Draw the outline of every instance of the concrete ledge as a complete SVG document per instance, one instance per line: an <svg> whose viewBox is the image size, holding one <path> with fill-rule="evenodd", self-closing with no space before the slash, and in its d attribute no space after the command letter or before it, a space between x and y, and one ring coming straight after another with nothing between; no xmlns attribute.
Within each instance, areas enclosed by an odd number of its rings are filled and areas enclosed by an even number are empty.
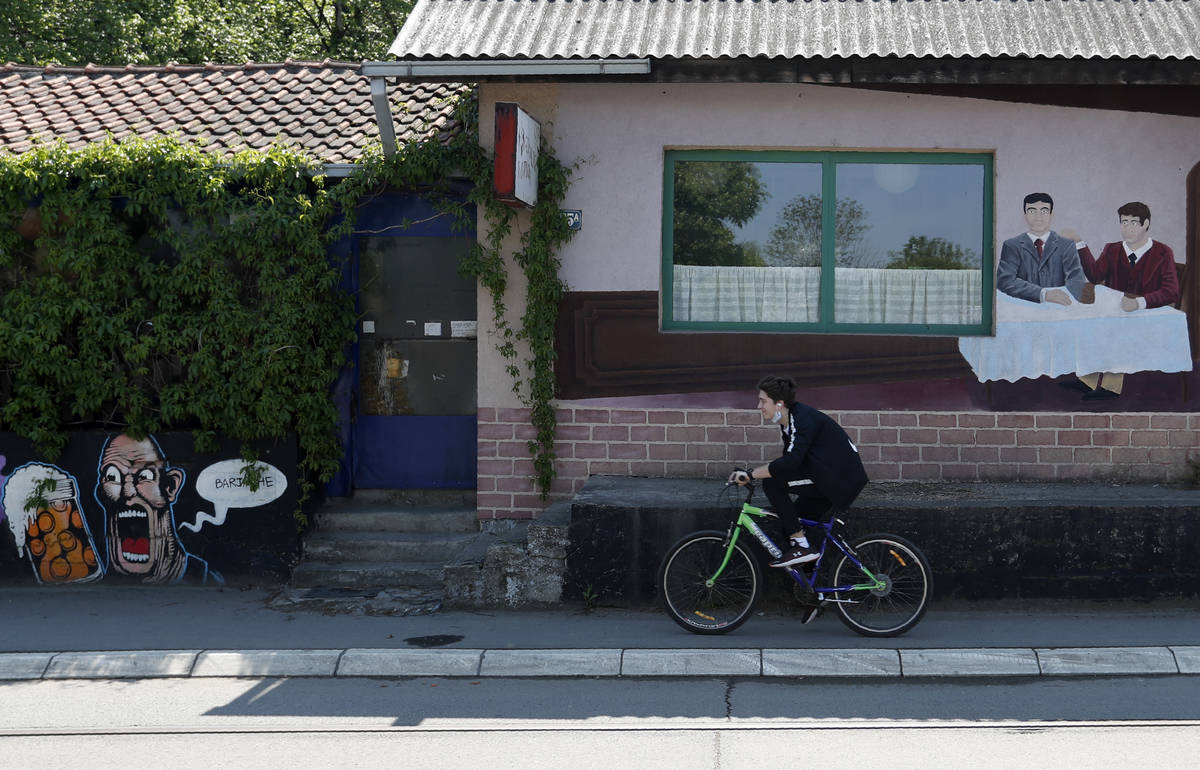
<svg viewBox="0 0 1200 770"><path fill-rule="evenodd" d="M1084 673L1095 675L1124 675L1169 674L1180 673L1175 656L1167 647L1064 648L1036 650L1043 675L1066 675Z"/></svg>
<svg viewBox="0 0 1200 770"><path fill-rule="evenodd" d="M560 650L486 650L483 655L480 674L484 676L502 677L507 676L617 676L621 674L621 649L564 649Z"/></svg>
<svg viewBox="0 0 1200 770"><path fill-rule="evenodd" d="M55 653L5 653L0 655L0 680L15 680L38 679L42 677Z"/></svg>
<svg viewBox="0 0 1200 770"><path fill-rule="evenodd" d="M1200 646L1182 646L1178 647L1170 647L1176 661L1178 668L1180 674L1200 674Z"/></svg>
<svg viewBox="0 0 1200 770"><path fill-rule="evenodd" d="M43 677L49 679L95 678L99 679L118 678L141 678L184 677L190 674L199 651L147 651L84 652L60 653L53 657Z"/></svg>
<svg viewBox="0 0 1200 770"><path fill-rule="evenodd" d="M433 650L349 649L342 656L337 668L336 676L384 676L393 677L416 676L478 676L483 650L439 649Z"/></svg>
<svg viewBox="0 0 1200 770"><path fill-rule="evenodd" d="M1186 598L1200 594L1200 564L1194 557L1200 539L1200 518L1195 515L1200 492L1178 486L1141 484L1005 483L939 483L884 482L870 484L844 517L849 536L885 531L910 539L932 563L936 596L970 599L1023 598L1101 599ZM572 500L563 599L580 602L586 592L593 601L651 607L658 599L654 583L661 560L671 545L686 533L707 529L725 531L732 514L718 499L720 480L592 476ZM791 586L784 581L766 581L765 599L792 604ZM765 496L758 490L753 502L765 505ZM1124 533L1115 546L1111 532ZM778 536L772 525L767 534Z"/></svg>
<svg viewBox="0 0 1200 770"><path fill-rule="evenodd" d="M1012 648L997 648L993 649L949 649L899 650L903 676L956 677L983 676L1036 676L1040 674L1037 656L1032 649Z"/></svg>
<svg viewBox="0 0 1200 770"><path fill-rule="evenodd" d="M839 677L874 676L897 677L901 675L900 657L896 650L818 649L803 650L799 649L763 649L762 654L762 676L789 676Z"/></svg>
<svg viewBox="0 0 1200 770"><path fill-rule="evenodd" d="M193 677L292 677L335 676L341 650L253 650L240 651L203 652L198 657L191 673Z"/></svg>
<svg viewBox="0 0 1200 770"><path fill-rule="evenodd" d="M653 650L639 649L635 650L625 650L622 659L621 673L625 676L759 676L762 672L762 656L759 649L682 650L662 649Z"/></svg>

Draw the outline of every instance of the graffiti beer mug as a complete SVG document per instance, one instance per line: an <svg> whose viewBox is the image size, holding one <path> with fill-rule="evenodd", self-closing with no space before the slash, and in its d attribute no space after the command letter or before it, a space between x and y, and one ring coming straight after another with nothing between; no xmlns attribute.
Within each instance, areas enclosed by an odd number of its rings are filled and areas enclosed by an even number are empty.
<svg viewBox="0 0 1200 770"><path fill-rule="evenodd" d="M23 547L28 554L36 578L43 583L74 583L95 580L103 575L94 544L79 502L75 480L57 467L31 463L17 469L5 482L5 506L19 551Z"/></svg>

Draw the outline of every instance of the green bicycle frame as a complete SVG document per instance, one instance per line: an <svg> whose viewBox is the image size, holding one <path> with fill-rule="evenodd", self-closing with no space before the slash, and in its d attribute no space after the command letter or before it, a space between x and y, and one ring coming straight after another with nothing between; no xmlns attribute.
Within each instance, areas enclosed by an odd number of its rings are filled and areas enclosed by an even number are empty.
<svg viewBox="0 0 1200 770"><path fill-rule="evenodd" d="M715 572L706 582L706 587L712 587L727 566L742 530L748 531L773 558L778 558L782 553L778 547L756 522L754 518L764 518L770 515L759 508L748 503L744 503L737 519L730 528L729 540L723 560ZM887 586L850 553L830 531L831 525L804 519L800 519L802 523L808 526L819 526L825 528L828 535L826 542L832 540L839 549L858 566L861 571L869 577L871 582L856 584L841 588L828 589L834 591L882 590ZM812 587L811 581L790 567L787 572L800 584ZM824 557L823 545L820 559Z"/></svg>

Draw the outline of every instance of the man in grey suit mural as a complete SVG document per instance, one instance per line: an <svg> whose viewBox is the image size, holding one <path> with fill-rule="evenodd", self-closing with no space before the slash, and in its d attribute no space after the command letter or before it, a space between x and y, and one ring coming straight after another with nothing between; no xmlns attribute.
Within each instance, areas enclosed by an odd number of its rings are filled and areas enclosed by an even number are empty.
<svg viewBox="0 0 1200 770"><path fill-rule="evenodd" d="M1023 202L1023 212L1029 228L1027 232L1005 241L1002 246L997 275L997 289L1010 296L1033 302L1052 302L1064 305L1080 300L1086 280L1074 241L1050 230L1050 224L1053 211L1053 201L1050 195L1038 192L1027 195Z"/></svg>

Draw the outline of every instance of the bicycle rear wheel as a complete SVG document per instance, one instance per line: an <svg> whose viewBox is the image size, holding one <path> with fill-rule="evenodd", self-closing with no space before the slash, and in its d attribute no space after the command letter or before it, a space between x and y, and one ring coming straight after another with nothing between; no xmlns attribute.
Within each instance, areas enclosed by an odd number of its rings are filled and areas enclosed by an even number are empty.
<svg viewBox="0 0 1200 770"><path fill-rule="evenodd" d="M836 606L843 623L859 634L871 637L893 637L904 633L916 625L926 612L932 591L932 573L926 558L911 542L897 536L877 534L860 538L852 544L852 550L862 565L883 582L885 587L872 590L865 589L838 593ZM833 585L839 586L869 582L869 578L849 557L843 556L833 575Z"/></svg>
<svg viewBox="0 0 1200 770"><path fill-rule="evenodd" d="M710 585L709 581L718 570L726 554L725 532L701 531L684 537L670 548L659 569L657 586L665 608L673 620L688 631L699 634L720 634L736 629L750 617L761 592L762 580L761 569L757 561L740 542L735 545L724 570Z"/></svg>

